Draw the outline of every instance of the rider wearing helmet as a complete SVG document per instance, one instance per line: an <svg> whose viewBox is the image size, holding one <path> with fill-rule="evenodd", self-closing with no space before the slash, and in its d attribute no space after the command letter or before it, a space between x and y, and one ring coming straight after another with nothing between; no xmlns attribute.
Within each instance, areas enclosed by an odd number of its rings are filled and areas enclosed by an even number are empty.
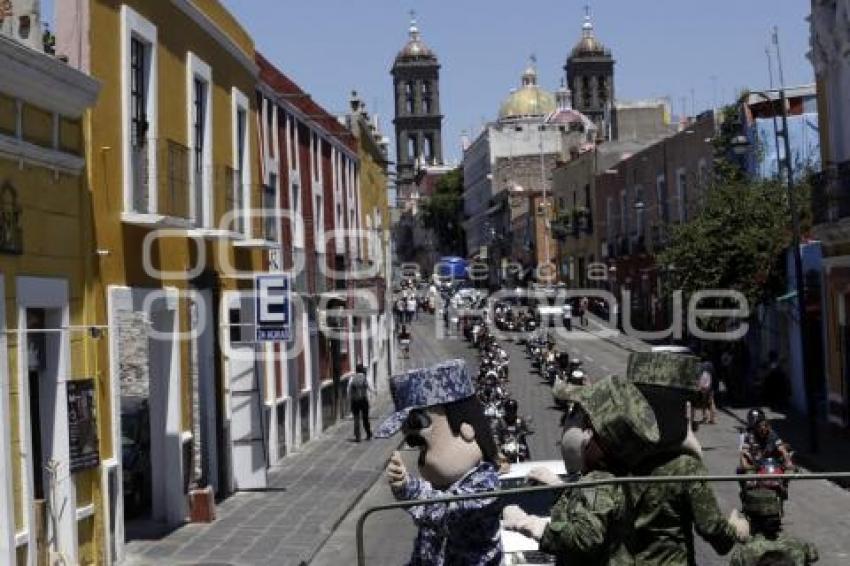
<svg viewBox="0 0 850 566"><path fill-rule="evenodd" d="M496 435L499 446L510 436L519 437L531 432L526 420L518 416L518 402L511 398L504 402L503 407L504 415L499 421L496 431Z"/></svg>
<svg viewBox="0 0 850 566"><path fill-rule="evenodd" d="M764 411L754 407L747 413L747 432L742 435L740 450L740 471L749 471L754 469L763 458L778 458L786 468L790 468L792 464L790 455L784 443L772 429Z"/></svg>

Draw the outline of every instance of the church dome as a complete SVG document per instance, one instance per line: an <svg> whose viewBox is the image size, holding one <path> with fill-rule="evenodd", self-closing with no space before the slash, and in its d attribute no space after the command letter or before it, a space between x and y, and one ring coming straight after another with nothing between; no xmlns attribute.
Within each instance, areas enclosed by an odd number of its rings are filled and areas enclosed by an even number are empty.
<svg viewBox="0 0 850 566"><path fill-rule="evenodd" d="M396 61L409 61L423 59L436 59L436 55L422 40L415 17L411 22L409 30L409 40L396 57Z"/></svg>
<svg viewBox="0 0 850 566"><path fill-rule="evenodd" d="M543 117L548 115L556 109L555 97L549 92L539 87L537 83L537 73L532 64L522 74L522 87L509 95L502 104L499 113L499 120L507 120L534 117Z"/></svg>
<svg viewBox="0 0 850 566"><path fill-rule="evenodd" d="M595 35L594 27L589 14L585 16L585 21L582 27L582 36L571 52L571 57L600 56L610 56L610 52L599 40Z"/></svg>

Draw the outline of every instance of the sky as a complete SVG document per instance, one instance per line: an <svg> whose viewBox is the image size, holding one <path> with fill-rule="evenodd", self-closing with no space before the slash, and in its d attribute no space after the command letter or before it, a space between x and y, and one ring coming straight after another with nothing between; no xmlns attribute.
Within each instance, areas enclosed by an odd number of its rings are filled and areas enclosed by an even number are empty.
<svg viewBox="0 0 850 566"><path fill-rule="evenodd" d="M585 4L589 4L598 39L611 49L616 60L615 75L616 98L623 101L668 96L677 115L684 105L689 115L709 108L715 103L730 102L742 88L763 89L770 86L765 49L773 26L778 25L786 85L795 85L813 82L813 68L805 56L809 46L809 27L805 19L811 10L809 0L546 0L222 0L254 38L258 49L333 114L346 112L351 90L357 89L371 113L380 115L384 132L392 138L393 89L389 71L396 54L407 41L410 10L415 10L424 41L437 53L441 64L441 106L445 116L443 131L444 154L448 162L461 160L460 137L465 132L474 137L485 122L495 119L501 102L517 84L532 52L537 58L541 86L552 91L559 86L566 57L581 35ZM45 11L50 12L53 0L46 0Z"/></svg>

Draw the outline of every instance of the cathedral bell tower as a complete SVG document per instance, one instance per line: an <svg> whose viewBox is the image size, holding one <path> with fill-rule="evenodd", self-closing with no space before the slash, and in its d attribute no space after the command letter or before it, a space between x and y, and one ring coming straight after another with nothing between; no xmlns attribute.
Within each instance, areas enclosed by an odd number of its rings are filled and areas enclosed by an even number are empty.
<svg viewBox="0 0 850 566"><path fill-rule="evenodd" d="M409 30L409 40L396 57L391 72L394 84L395 114L394 122L396 137L398 186L401 194L405 195L413 182L418 163L422 166L443 164L442 137L442 119L440 103L439 74L440 65L434 52L422 41L417 23L413 17Z"/></svg>
<svg viewBox="0 0 850 566"><path fill-rule="evenodd" d="M573 108L587 116L598 126L599 135L604 139L616 139L616 126L613 108L615 98L614 79L614 68L615 62L610 51L596 37L588 8L582 28L582 36L571 52L564 67L568 86L572 93Z"/></svg>

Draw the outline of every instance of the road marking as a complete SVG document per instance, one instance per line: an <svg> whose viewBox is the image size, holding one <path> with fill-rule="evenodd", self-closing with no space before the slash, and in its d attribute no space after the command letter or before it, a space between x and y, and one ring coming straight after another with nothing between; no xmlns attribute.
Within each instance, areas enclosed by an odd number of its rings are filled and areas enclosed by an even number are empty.
<svg viewBox="0 0 850 566"><path fill-rule="evenodd" d="M594 358L590 357L592 356L585 355L584 357L586 361L591 362L589 363L594 363Z"/></svg>

